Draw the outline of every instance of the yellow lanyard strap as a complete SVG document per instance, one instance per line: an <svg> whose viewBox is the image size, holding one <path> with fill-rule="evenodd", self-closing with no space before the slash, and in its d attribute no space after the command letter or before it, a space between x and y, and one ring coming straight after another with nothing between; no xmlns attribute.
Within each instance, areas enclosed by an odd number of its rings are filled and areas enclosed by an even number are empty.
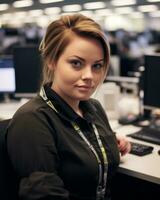
<svg viewBox="0 0 160 200"><path fill-rule="evenodd" d="M92 151L94 154L97 160L99 167L99 176L97 190L97 199L103 199L105 194L107 178L108 166L108 162L106 152L101 141L98 131L94 123L93 126L92 124L94 131L94 132L96 136L97 141L101 151L103 157L104 167L104 172L102 176L102 164L100 159L96 151L93 146L88 140L82 132L79 127L75 122L71 122L71 123L75 130L81 137L86 143ZM103 187L102 184L102 179L103 181Z"/></svg>

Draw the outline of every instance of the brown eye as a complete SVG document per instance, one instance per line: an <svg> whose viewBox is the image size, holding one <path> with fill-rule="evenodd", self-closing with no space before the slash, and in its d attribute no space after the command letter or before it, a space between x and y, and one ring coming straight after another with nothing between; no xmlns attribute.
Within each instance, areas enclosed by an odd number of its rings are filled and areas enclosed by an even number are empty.
<svg viewBox="0 0 160 200"><path fill-rule="evenodd" d="M82 63L78 60L72 60L71 63L74 68L80 68L82 65Z"/></svg>

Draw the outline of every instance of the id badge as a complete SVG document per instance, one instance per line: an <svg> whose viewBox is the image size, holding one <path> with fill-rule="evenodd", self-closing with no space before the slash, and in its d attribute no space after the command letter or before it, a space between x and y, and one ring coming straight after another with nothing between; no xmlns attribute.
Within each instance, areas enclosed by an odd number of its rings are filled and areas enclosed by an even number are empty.
<svg viewBox="0 0 160 200"><path fill-rule="evenodd" d="M96 200L104 200L105 192L105 188L102 188L102 186L99 186L97 187Z"/></svg>

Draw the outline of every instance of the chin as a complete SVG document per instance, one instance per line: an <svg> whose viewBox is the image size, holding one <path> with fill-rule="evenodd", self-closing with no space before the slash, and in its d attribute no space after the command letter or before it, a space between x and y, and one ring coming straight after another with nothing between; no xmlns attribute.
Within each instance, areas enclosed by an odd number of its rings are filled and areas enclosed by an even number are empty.
<svg viewBox="0 0 160 200"><path fill-rule="evenodd" d="M88 100L91 96L93 94L91 93L85 93L87 94L83 93L78 93L75 95L77 100L84 101Z"/></svg>
<svg viewBox="0 0 160 200"><path fill-rule="evenodd" d="M91 96L92 95L88 95L88 96L79 97L78 99L81 101L85 101L89 99Z"/></svg>

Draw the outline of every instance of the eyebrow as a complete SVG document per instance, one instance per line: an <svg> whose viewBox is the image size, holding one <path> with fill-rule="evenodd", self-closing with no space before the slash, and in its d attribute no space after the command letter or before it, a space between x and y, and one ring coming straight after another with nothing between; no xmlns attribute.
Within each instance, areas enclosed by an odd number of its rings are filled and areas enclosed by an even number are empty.
<svg viewBox="0 0 160 200"><path fill-rule="evenodd" d="M74 55L70 57L75 57L83 61L84 62L86 60L76 55ZM96 60L95 63L99 62L104 61L103 57L102 59Z"/></svg>

